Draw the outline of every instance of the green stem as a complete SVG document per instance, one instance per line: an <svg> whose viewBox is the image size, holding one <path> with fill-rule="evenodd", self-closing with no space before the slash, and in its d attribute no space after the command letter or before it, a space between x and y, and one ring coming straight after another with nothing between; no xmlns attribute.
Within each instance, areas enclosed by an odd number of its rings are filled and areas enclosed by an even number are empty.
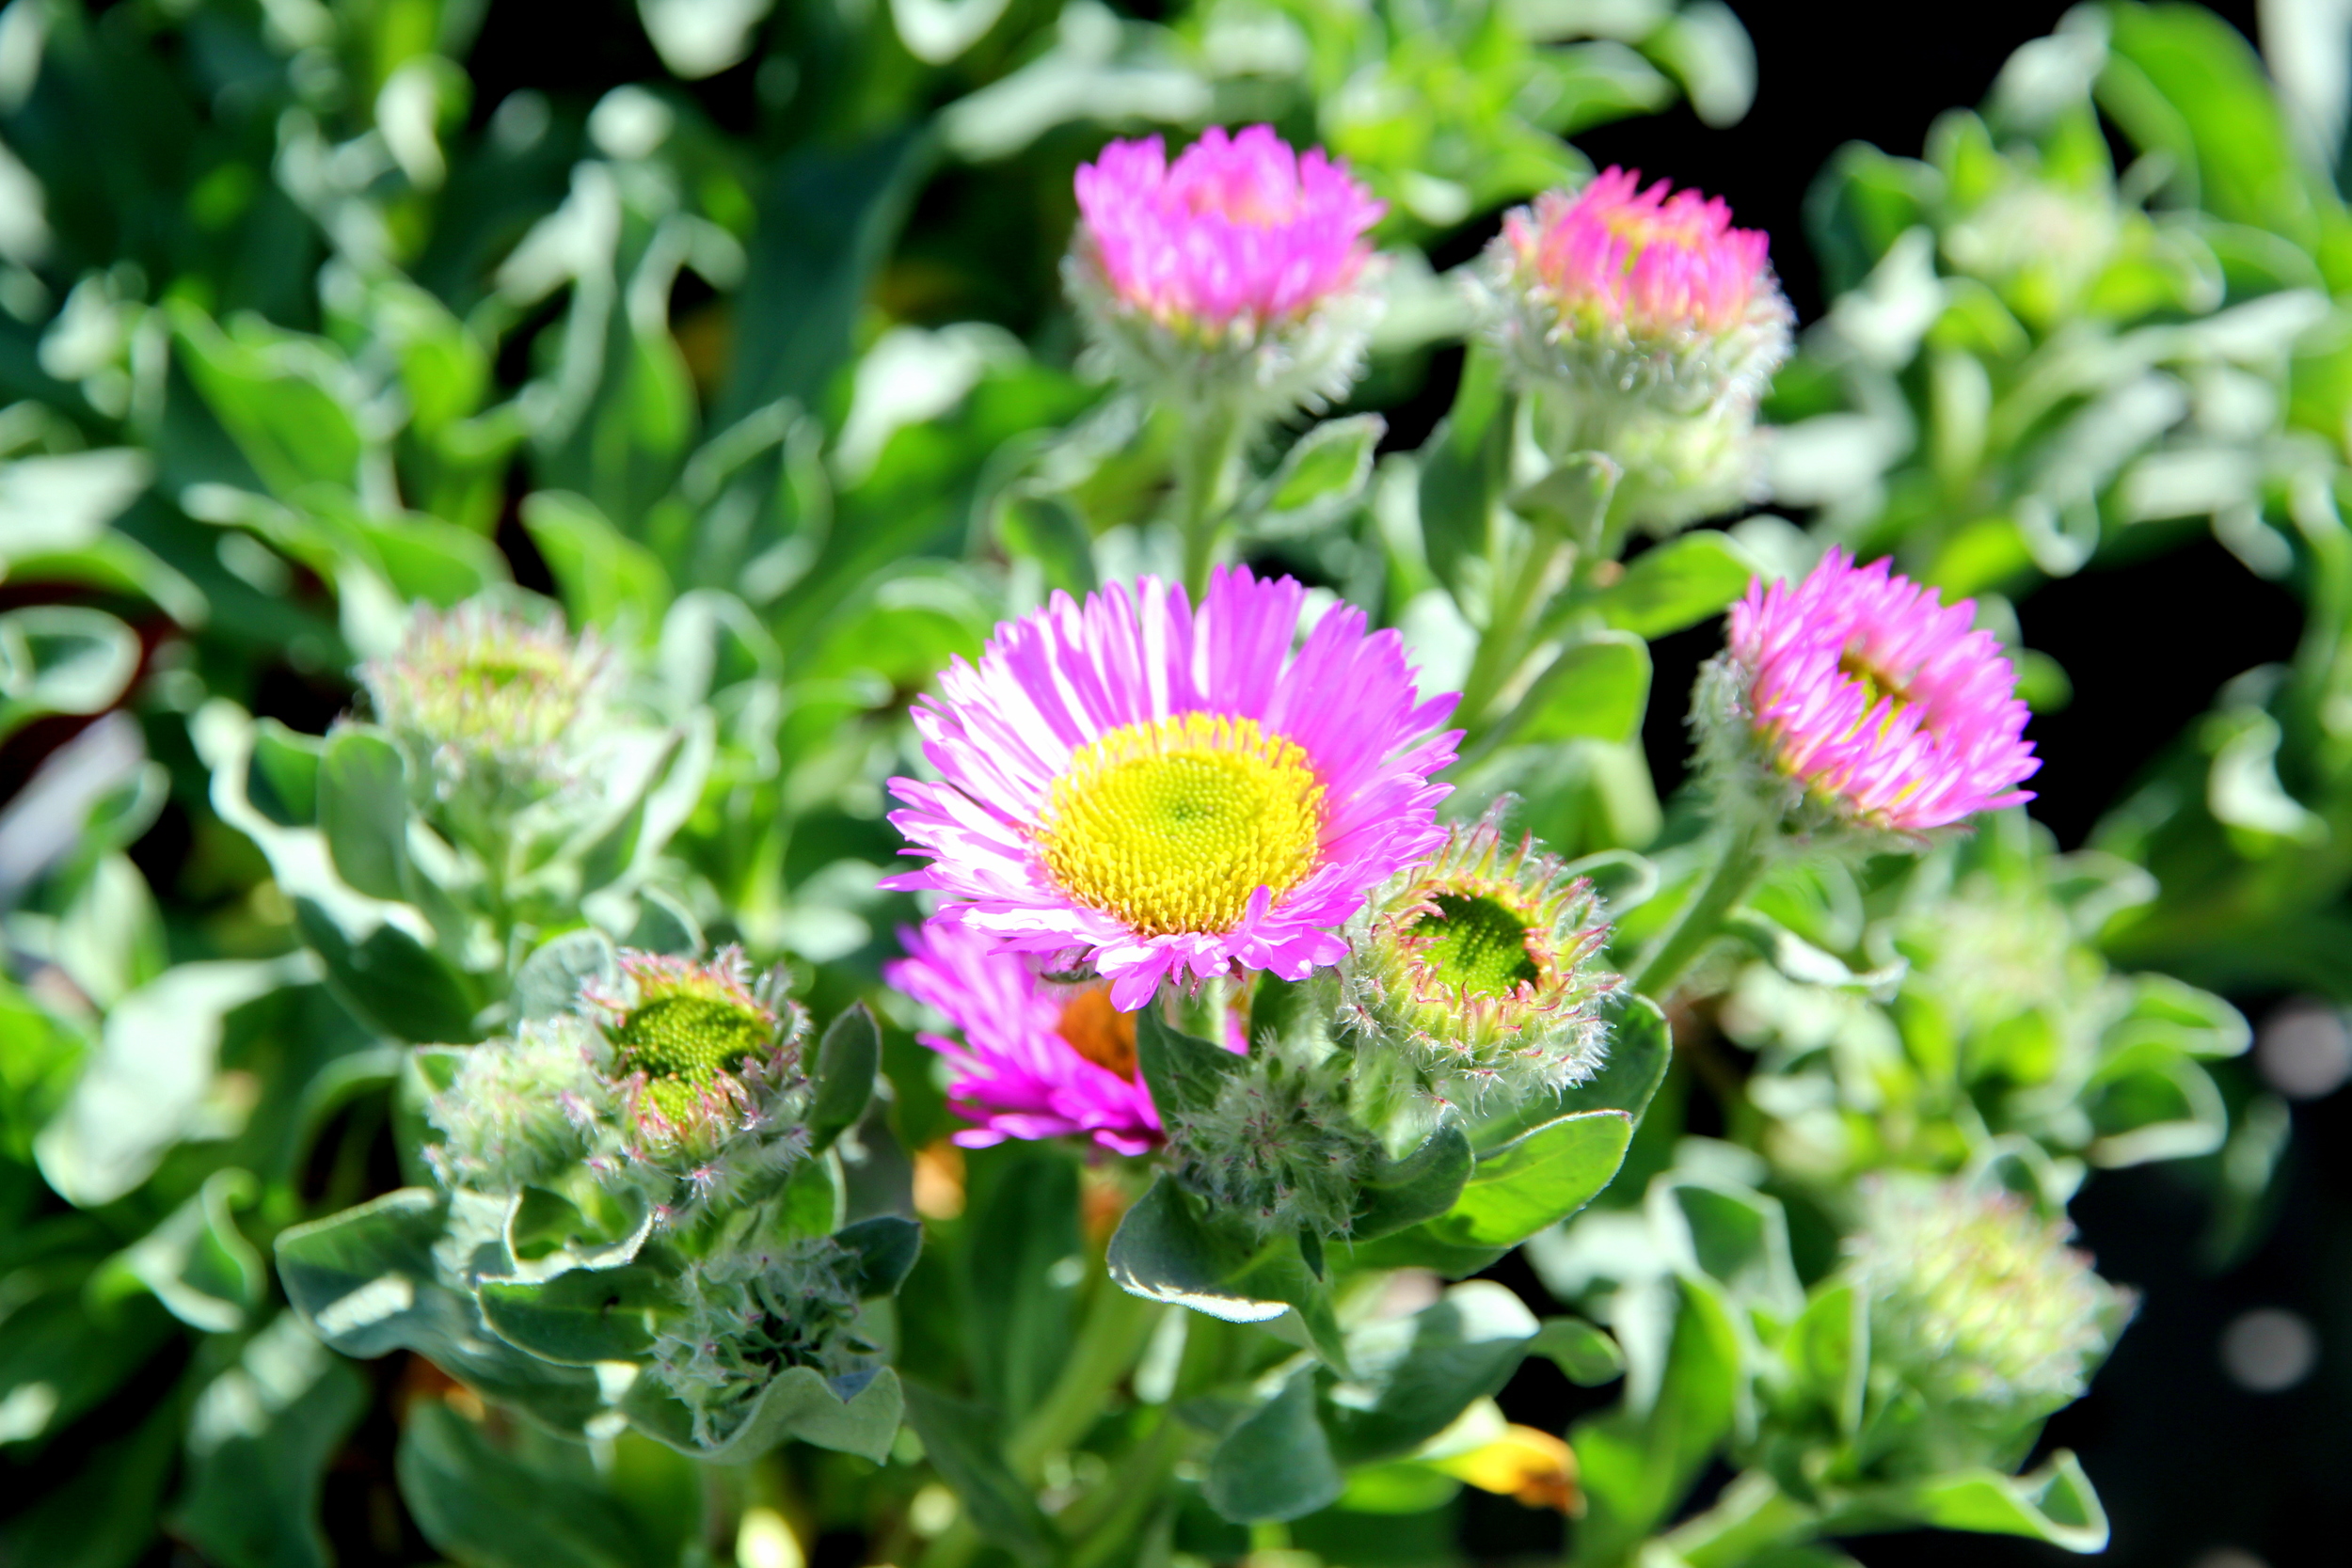
<svg viewBox="0 0 2352 1568"><path fill-rule="evenodd" d="M1739 823L1725 831L1722 854L1710 876L1672 927L1646 957L1634 981L1634 990L1661 1003L1683 973L1721 933L1725 917L1754 885L1768 863L1764 839L1767 829L1759 824Z"/></svg>
<svg viewBox="0 0 2352 1568"><path fill-rule="evenodd" d="M1798 1544L1813 1537L1819 1526L1819 1515L1790 1497L1764 1472L1750 1470L1738 1477L1711 1508L1681 1524L1661 1539L1677 1560L1692 1568L1739 1568L1767 1550Z"/></svg>
<svg viewBox="0 0 2352 1568"><path fill-rule="evenodd" d="M1108 1562L1136 1560L1131 1543L1137 1530L1148 1525L1164 1501L1168 1483L1183 1449L1182 1425L1162 1410L1149 1432L1094 1491L1072 1505L1062 1520L1075 1539L1065 1568L1094 1568Z"/></svg>
<svg viewBox="0 0 2352 1568"><path fill-rule="evenodd" d="M1525 656L1527 622L1563 541L1555 525L1541 516L1529 519L1526 550L1498 574L1499 592L1475 651L1456 711L1456 719L1474 733L1484 728L1484 713Z"/></svg>
<svg viewBox="0 0 2352 1568"><path fill-rule="evenodd" d="M1248 426L1240 415L1229 408L1193 410L1183 436L1178 477L1184 545L1184 581L1196 604L1206 591L1219 528L1232 506L1237 487L1239 460Z"/></svg>
<svg viewBox="0 0 2352 1568"><path fill-rule="evenodd" d="M1061 1373L1042 1402L1023 1420L1007 1449L1007 1459L1015 1475L1034 1485L1047 1455L1069 1449L1103 1414L1106 1395L1134 1367L1162 1309L1159 1304L1126 1293L1105 1276L1098 1275L1093 1284L1094 1293Z"/></svg>

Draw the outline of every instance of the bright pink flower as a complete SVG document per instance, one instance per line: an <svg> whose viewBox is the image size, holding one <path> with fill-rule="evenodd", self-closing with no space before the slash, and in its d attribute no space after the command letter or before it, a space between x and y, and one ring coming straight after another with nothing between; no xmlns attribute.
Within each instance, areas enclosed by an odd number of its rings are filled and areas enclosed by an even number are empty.
<svg viewBox="0 0 2352 1568"><path fill-rule="evenodd" d="M1683 329L1720 334L1743 325L1758 299L1779 297L1768 266L1768 238L1763 232L1732 229L1727 204L1688 190L1670 196L1666 181L1640 190L1638 173L1612 166L1573 198L1553 192L1538 197L1533 212L1519 208L1505 219L1504 237L1523 272L1565 319L1592 318L1643 335L1665 335Z"/></svg>
<svg viewBox="0 0 2352 1568"><path fill-rule="evenodd" d="M1753 724L1777 769L1843 814L1879 827L1915 832L1956 823L1980 811L2017 804L2032 797L2015 787L2041 765L2022 735L2029 712L2014 693L2015 671L1990 632L1973 628L1973 601L1944 607L1932 591L1892 573L1883 560L1857 568L1848 551L1834 547L1801 583L1754 584L1730 612L1729 654L1747 681Z"/></svg>
<svg viewBox="0 0 2352 1568"><path fill-rule="evenodd" d="M1238 325L1246 332L1299 317L1358 281L1373 253L1363 237L1386 207L1318 148L1300 155L1262 124L1233 135L1213 126L1169 166L1161 137L1109 143L1096 163L1078 168L1074 186L1082 220L1078 245L1120 302L1166 325L1195 327L1214 337Z"/></svg>
<svg viewBox="0 0 2352 1568"><path fill-rule="evenodd" d="M1058 593L1045 609L1000 627L976 668L959 657L912 716L941 782L892 781L904 809L890 818L932 863L882 885L944 894L940 922L986 933L1014 950L1054 956L1057 969L1092 965L1121 1012L1140 1008L1165 978L1261 969L1295 980L1345 951L1337 931L1382 879L1442 842L1433 813L1449 789L1429 778L1453 760L1458 733L1432 734L1455 699L1422 699L1396 632L1367 633L1360 610L1332 608L1294 652L1305 590L1291 578L1260 581L1241 567L1219 568L1198 611L1182 590L1152 578L1090 595L1083 607Z"/></svg>
<svg viewBox="0 0 2352 1568"><path fill-rule="evenodd" d="M1133 1018L1112 1008L1104 985L1057 986L1041 979L1033 962L980 935L934 922L898 934L909 957L883 965L884 979L898 990L944 1014L964 1037L962 1045L931 1032L917 1037L946 1057L955 1070L948 1091L952 1109L977 1126L954 1134L956 1143L973 1148L1003 1142L1081 1134L1120 1154L1142 1154L1159 1141L1161 1122L1136 1069Z"/></svg>

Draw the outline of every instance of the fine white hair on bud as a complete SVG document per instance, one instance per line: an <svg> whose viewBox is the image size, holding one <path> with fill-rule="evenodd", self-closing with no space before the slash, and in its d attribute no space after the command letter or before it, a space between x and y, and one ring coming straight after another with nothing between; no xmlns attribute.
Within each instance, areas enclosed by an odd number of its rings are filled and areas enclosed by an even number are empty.
<svg viewBox="0 0 2352 1568"><path fill-rule="evenodd" d="M1315 1061L1266 1040L1241 1069L1224 1078L1213 1101L1203 1110L1163 1113L1177 1180L1217 1212L1236 1217L1263 1237L1307 1231L1322 1239L1345 1235L1350 1226L1363 1176L1381 1152L1379 1137L1358 1123L1350 1112L1345 1054L1327 1054Z"/></svg>
<svg viewBox="0 0 2352 1568"><path fill-rule="evenodd" d="M1532 835L1507 840L1502 829L1509 799L1497 800L1474 824L1454 826L1445 846L1426 863L1389 879L1347 928L1349 951L1342 962L1343 1017L1368 1048L1394 1050L1431 1084L1462 1084L1471 1099L1567 1086L1590 1078L1607 1054L1606 1005L1623 983L1597 960L1610 932L1607 917L1589 879L1570 876L1558 859L1540 852Z"/></svg>
<svg viewBox="0 0 2352 1568"><path fill-rule="evenodd" d="M829 1236L734 1247L689 1262L674 1285L677 1308L664 1315L649 1372L692 1411L695 1441L710 1447L726 1441L767 1384L787 1368L808 1367L831 1381L853 1377L872 1365L876 1348L856 1333L859 1309L854 1255Z"/></svg>
<svg viewBox="0 0 2352 1568"><path fill-rule="evenodd" d="M1847 1242L1849 1275L1869 1298L1874 1359L1890 1369L1931 1408L1965 1425L1995 1430L2045 1416L2080 1396L2131 1314L2133 1297L2095 1274L2090 1257L2067 1245L2073 1227L2061 1217L2047 1217L2016 1193L1967 1181L1881 1177L1866 1184L1864 1228Z"/></svg>
<svg viewBox="0 0 2352 1568"><path fill-rule="evenodd" d="M426 1103L427 1119L443 1136L424 1151L440 1180L452 1188L489 1193L510 1193L551 1180L568 1165L608 1154L617 1140L614 1097L591 1064L596 1045L588 1026L572 1017L526 1022L515 1037L490 1040L457 1053L451 1082Z"/></svg>

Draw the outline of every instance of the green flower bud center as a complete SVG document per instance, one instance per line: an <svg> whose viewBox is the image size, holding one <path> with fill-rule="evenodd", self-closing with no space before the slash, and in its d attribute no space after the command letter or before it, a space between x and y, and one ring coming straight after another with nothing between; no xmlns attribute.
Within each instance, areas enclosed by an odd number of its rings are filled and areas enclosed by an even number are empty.
<svg viewBox="0 0 2352 1568"><path fill-rule="evenodd" d="M1427 939L1416 958L1444 985L1470 995L1508 996L1522 985L1534 985L1541 979L1541 969L1527 950L1528 924L1497 899L1484 895L1439 893L1431 899L1438 912L1421 916L1409 929L1411 935Z"/></svg>
<svg viewBox="0 0 2352 1568"><path fill-rule="evenodd" d="M757 1013L728 1002L699 995L660 996L632 1010L612 1036L626 1069L646 1074L650 1098L666 1113L674 1114L690 1106L719 1073L735 1070L768 1043L773 1032L771 1023Z"/></svg>

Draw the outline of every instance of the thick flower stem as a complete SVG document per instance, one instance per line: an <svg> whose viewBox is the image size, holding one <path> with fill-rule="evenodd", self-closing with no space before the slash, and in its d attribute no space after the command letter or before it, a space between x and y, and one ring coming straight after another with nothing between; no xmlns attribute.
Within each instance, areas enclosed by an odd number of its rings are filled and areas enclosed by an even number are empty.
<svg viewBox="0 0 2352 1568"><path fill-rule="evenodd" d="M1189 410L1182 436L1178 481L1184 545L1184 581L1196 605L1207 588L1220 528L1232 506L1238 487L1241 454L1248 430L1247 420L1233 408L1200 407Z"/></svg>
<svg viewBox="0 0 2352 1568"><path fill-rule="evenodd" d="M1007 1449L1007 1459L1015 1475L1034 1484L1048 1455L1070 1448L1102 1416L1106 1395L1134 1369L1164 1306L1128 1293L1104 1277L1097 1276L1085 1317L1061 1372L1043 1401L1023 1420Z"/></svg>
<svg viewBox="0 0 2352 1568"><path fill-rule="evenodd" d="M1633 981L1635 991L1662 1002L1687 969L1721 933L1725 918L1750 890L1768 864L1765 838L1768 828L1763 824L1734 823L1724 832L1720 857L1709 878L1686 907L1676 924L1647 955Z"/></svg>
<svg viewBox="0 0 2352 1568"><path fill-rule="evenodd" d="M1485 713L1527 654L1527 632L1546 583L1550 579L1559 549L1566 543L1548 521L1531 520L1525 548L1498 574L1498 587L1487 625L1481 634L1455 713L1474 736L1486 729Z"/></svg>

